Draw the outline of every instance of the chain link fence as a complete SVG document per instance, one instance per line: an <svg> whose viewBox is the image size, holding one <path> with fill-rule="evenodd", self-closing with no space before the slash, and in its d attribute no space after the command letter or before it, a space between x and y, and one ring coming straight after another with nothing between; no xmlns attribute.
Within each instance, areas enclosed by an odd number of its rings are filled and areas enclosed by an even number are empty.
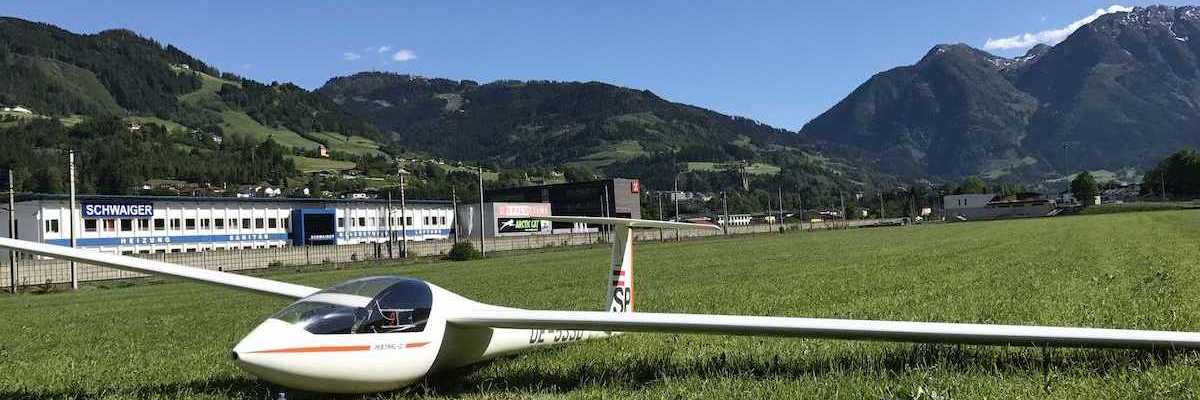
<svg viewBox="0 0 1200 400"><path fill-rule="evenodd" d="M280 267L386 261L401 258L400 243L381 242L331 246L286 246L271 248L216 250L189 252L139 254L134 257L154 260L212 270L232 272ZM597 232L488 238L485 245L486 252L521 250L584 245L609 242L611 232ZM18 252L16 284L24 288L67 284L71 283L71 269L68 261L35 256ZM765 224L727 227L728 235L758 234L785 231L831 229L870 225L879 220L859 220L846 223ZM635 241L672 241L722 235L727 232L711 230L642 229L635 231ZM76 272L78 282L139 278L148 275L87 264L77 263ZM407 249L410 257L428 257L446 255L455 241L447 240L408 242ZM8 257L0 261L0 287L7 289L13 285Z"/></svg>

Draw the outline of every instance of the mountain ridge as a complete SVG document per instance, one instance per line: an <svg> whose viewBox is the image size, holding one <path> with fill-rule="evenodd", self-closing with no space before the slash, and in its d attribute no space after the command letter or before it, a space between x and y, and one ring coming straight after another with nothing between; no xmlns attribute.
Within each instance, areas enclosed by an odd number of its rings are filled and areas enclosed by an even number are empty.
<svg viewBox="0 0 1200 400"><path fill-rule="evenodd" d="M1149 6L1101 16L1053 46L1038 45L1016 58L999 57L963 44L935 46L914 65L894 68L872 76L838 103L799 129L801 135L856 147L873 154L883 170L909 175L930 175L950 179L971 175L1031 181L1068 174L1080 169L1146 169L1163 156L1183 147L1200 145L1200 136L1188 134L1200 128L1200 45L1200 21L1200 7Z"/></svg>

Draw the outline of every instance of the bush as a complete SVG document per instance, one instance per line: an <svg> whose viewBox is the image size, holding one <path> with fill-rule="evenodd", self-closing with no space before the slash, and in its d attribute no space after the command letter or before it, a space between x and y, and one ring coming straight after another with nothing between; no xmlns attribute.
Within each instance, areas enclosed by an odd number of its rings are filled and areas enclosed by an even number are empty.
<svg viewBox="0 0 1200 400"><path fill-rule="evenodd" d="M479 251L475 248L471 242L464 241L456 244L451 248L446 258L450 260L459 261L473 260L483 258Z"/></svg>

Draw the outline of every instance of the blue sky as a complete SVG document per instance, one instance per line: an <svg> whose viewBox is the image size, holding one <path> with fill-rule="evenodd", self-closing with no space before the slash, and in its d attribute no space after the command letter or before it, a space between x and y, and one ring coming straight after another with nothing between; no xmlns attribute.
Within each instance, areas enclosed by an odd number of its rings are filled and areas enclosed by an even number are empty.
<svg viewBox="0 0 1200 400"><path fill-rule="evenodd" d="M501 79L534 79L600 81L652 91L665 98L751 118L794 131L849 93L852 89L878 71L915 62L935 44L963 42L982 49L989 40L1029 33L1034 40L1060 37L1062 29L1102 8L1151 4L1138 1L891 1L832 1L824 3L788 1L540 1L416 2L404 1L296 2L209 1L111 0L7 1L0 4L0 14L50 23L75 32L91 33L120 26L177 46L220 69L263 81L290 81L312 90L331 77L370 69L485 82ZM995 49L993 53L1009 56L1021 54L1023 49ZM1030 40L1017 38L993 43L1021 46Z"/></svg>

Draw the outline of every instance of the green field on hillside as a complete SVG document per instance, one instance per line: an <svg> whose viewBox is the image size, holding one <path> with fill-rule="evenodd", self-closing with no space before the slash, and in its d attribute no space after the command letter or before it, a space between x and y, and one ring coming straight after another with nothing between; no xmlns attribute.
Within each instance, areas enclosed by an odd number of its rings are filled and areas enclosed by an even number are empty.
<svg viewBox="0 0 1200 400"><path fill-rule="evenodd" d="M352 169L357 165L353 162L341 161L324 158L316 158L296 156L290 156L294 162L297 170L304 174L323 171L339 171Z"/></svg>
<svg viewBox="0 0 1200 400"><path fill-rule="evenodd" d="M746 168L747 174L758 175L773 175L777 174L782 170L777 166L764 163L753 163ZM730 170L721 164L710 162L687 162L687 171L705 171L710 172Z"/></svg>
<svg viewBox="0 0 1200 400"><path fill-rule="evenodd" d="M1053 325L1200 331L1200 211L1166 211L737 237L638 245L638 310L649 311ZM411 389L367 398L800 398L889 399L1194 398L1200 395L1200 354L1189 352L1156 353L1130 350L1014 348L676 334L632 334L518 355L435 376ZM267 398L267 385L237 369L228 359L228 350L260 321L286 304L286 300L189 283L170 282L105 289L90 287L78 293L0 297L0 398ZM474 262L434 262L301 273L272 273L272 278L322 287L355 277L394 274L418 277L479 301L529 308L599 310L610 250L594 247L504 254Z"/></svg>
<svg viewBox="0 0 1200 400"><path fill-rule="evenodd" d="M347 136L333 132L314 132L306 134L328 145L329 150L335 152L341 152L359 155L375 156L384 154L380 149L380 145L372 140L357 136Z"/></svg>

